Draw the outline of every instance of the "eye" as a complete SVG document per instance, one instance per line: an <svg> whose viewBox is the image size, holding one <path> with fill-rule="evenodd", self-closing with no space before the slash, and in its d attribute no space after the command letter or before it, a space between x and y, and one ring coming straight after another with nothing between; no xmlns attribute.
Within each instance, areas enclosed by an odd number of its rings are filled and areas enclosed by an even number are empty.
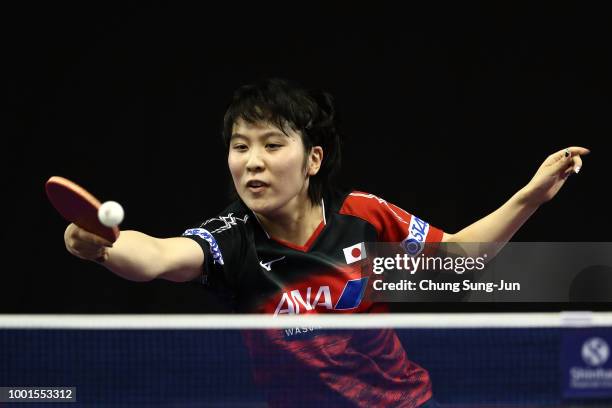
<svg viewBox="0 0 612 408"><path fill-rule="evenodd" d="M267 148L271 150L275 150L283 146L280 144L279 144L270 143L266 145L266 149Z"/></svg>
<svg viewBox="0 0 612 408"><path fill-rule="evenodd" d="M243 144L237 144L232 147L233 150L241 152L247 150L247 146Z"/></svg>

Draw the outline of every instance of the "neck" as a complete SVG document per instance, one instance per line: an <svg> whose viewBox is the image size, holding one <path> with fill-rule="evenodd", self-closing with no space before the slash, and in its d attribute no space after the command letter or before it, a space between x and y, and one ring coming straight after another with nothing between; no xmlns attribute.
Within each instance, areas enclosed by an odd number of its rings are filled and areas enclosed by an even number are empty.
<svg viewBox="0 0 612 408"><path fill-rule="evenodd" d="M287 205L282 209L272 215L267 215L255 214L263 227L270 236L279 239L286 241L299 246L303 246L312 235L323 219L322 208L320 204L313 205L309 199L304 199L301 203L297 203Z"/></svg>

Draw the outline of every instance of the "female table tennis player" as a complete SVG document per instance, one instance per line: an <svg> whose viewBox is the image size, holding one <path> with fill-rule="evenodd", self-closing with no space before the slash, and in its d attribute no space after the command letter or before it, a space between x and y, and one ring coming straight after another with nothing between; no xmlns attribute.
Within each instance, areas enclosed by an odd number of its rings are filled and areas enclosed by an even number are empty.
<svg viewBox="0 0 612 408"><path fill-rule="evenodd" d="M305 313L358 313L384 311L386 306L364 300L359 264L366 259L363 242L425 243L430 242L507 242L540 205L554 197L571 173L578 173L588 148L569 147L552 154L544 161L530 181L497 210L454 234L447 233L372 194L356 191L339 191L330 182L340 163L340 136L336 129L332 98L328 93L308 91L285 80L269 80L239 88L225 114L223 138L227 147L228 164L238 199L219 214L185 231L182 237L158 239L136 231L123 231L114 245L72 224L67 227L64 237L68 251L80 258L99 262L114 273L129 280L144 281L160 278L178 282L195 281L228 295L237 312L269 313L276 316ZM297 406L321 403L331 406L384 406L435 407L430 379L426 370L411 362L393 330L378 330L330 332L299 329L295 331L266 330L245 332L244 337L253 361L256 382L265 388L270 406Z"/></svg>

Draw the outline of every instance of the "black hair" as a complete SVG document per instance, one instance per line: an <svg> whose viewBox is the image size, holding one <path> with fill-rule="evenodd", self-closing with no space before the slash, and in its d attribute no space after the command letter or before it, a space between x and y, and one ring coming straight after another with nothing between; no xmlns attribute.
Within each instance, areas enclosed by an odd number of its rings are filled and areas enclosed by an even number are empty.
<svg viewBox="0 0 612 408"><path fill-rule="evenodd" d="M280 79L267 79L260 82L242 86L235 91L231 102L224 115L223 132L223 141L228 149L233 127L238 119L242 119L248 123L267 122L277 127L286 134L288 126L293 130L301 133L306 156L313 146L321 146L323 150L323 159L318 173L310 178L308 194L312 204L318 204L323 196L333 188L333 180L340 167L341 161L341 138L337 130L336 115L332 97L328 92L308 90L291 81Z"/></svg>

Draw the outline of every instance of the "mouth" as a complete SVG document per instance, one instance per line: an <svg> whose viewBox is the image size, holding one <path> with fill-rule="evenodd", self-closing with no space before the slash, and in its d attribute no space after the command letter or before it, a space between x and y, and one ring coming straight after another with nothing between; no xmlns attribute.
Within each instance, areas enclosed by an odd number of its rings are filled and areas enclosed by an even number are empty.
<svg viewBox="0 0 612 408"><path fill-rule="evenodd" d="M246 188L247 186L248 190L254 193L258 193L264 191L269 185L259 180L250 180L250 181L246 183Z"/></svg>

